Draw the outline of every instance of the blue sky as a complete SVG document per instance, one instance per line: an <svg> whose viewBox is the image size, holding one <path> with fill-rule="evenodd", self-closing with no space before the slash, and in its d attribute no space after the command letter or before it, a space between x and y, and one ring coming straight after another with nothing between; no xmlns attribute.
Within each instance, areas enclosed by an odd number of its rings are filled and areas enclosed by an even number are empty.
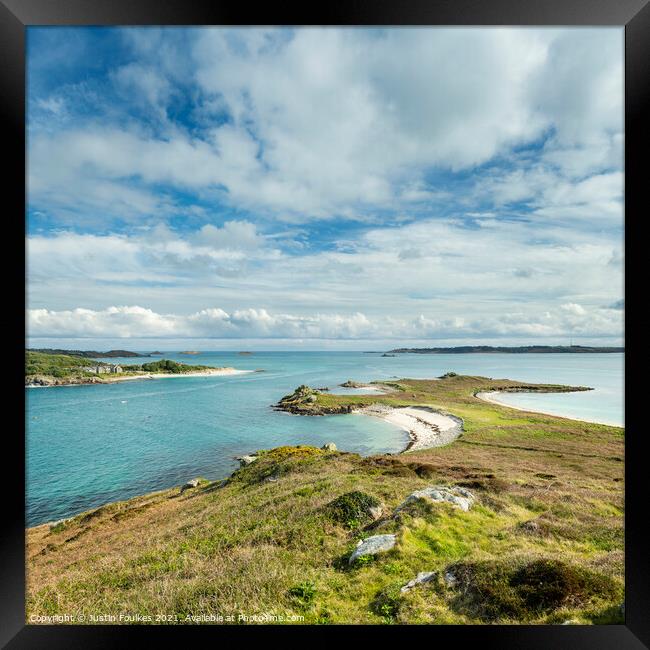
<svg viewBox="0 0 650 650"><path fill-rule="evenodd" d="M71 28L49 27L28 29L28 332L31 344L177 347L190 340L205 348L380 348L393 343L452 345L470 343L621 343L623 308L623 29L487 29Z"/></svg>

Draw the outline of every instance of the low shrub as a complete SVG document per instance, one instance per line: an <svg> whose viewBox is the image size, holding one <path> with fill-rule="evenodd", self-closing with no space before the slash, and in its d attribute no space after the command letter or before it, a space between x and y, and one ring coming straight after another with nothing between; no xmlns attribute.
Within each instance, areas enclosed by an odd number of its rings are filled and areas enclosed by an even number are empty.
<svg viewBox="0 0 650 650"><path fill-rule="evenodd" d="M331 518L336 521L350 528L354 528L373 519L369 509L378 507L381 505L378 499L368 494L358 491L353 491L342 495L327 504L326 508Z"/></svg>
<svg viewBox="0 0 650 650"><path fill-rule="evenodd" d="M529 620L552 612L561 607L576 607L584 605L593 598L611 599L617 595L618 587L610 577L558 560L539 559L515 566L500 561L487 561L468 563L458 563L450 566L447 571L456 578L459 593L452 604L455 609L487 621L506 619Z"/></svg>

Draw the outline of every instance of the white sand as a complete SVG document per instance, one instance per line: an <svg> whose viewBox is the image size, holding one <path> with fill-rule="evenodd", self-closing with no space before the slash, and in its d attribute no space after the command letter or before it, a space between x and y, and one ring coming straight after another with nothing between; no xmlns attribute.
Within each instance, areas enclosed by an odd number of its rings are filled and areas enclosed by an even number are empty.
<svg viewBox="0 0 650 650"><path fill-rule="evenodd" d="M213 369L184 373L148 373L136 375L111 377L106 379L110 382L114 382L145 379L164 379L190 377L220 376L241 374L255 372L251 370L240 370L232 368L215 368Z"/></svg>
<svg viewBox="0 0 650 650"><path fill-rule="evenodd" d="M426 407L411 407L395 408L378 404L373 404L354 411L356 413L377 417L396 425L408 432L411 440L407 450L423 449L442 446L450 443L460 435L462 430L462 420L435 411Z"/></svg>
<svg viewBox="0 0 650 650"><path fill-rule="evenodd" d="M347 389L344 393L340 392L331 391L331 394L341 394L348 395L353 393L350 391L362 391L366 394L371 394L382 395L389 392L393 392L387 387L375 386L366 386L362 386L356 387L352 389Z"/></svg>
<svg viewBox="0 0 650 650"><path fill-rule="evenodd" d="M537 409L533 409L525 407L512 405L498 398L503 394L509 391L492 391L490 392L478 392L475 396L481 400L517 410L532 413L537 413L567 419L598 424L604 424L610 426L622 427L623 425L610 422L604 422L592 419L580 418L573 416L568 416Z"/></svg>

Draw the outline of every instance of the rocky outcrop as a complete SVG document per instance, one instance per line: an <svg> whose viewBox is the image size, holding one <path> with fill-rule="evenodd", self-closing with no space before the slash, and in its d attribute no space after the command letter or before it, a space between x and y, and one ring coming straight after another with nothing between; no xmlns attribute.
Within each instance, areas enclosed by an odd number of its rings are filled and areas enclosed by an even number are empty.
<svg viewBox="0 0 650 650"><path fill-rule="evenodd" d="M318 403L318 396L322 392L305 385L300 385L292 394L284 396L274 407L274 409L302 415L322 415L348 413L352 412L352 407L348 405L331 406L325 407Z"/></svg>
<svg viewBox="0 0 650 650"><path fill-rule="evenodd" d="M348 380L345 382L340 384L341 387L348 388L362 388L366 386L366 384L358 382L352 380Z"/></svg>
<svg viewBox="0 0 650 650"><path fill-rule="evenodd" d="M320 448L324 450L333 452L337 451L337 447L335 443L331 442L327 443Z"/></svg>
<svg viewBox="0 0 650 650"><path fill-rule="evenodd" d="M84 377L71 377L59 378L49 375L31 375L25 377L25 387L44 386L57 386L68 385L85 384L106 383L105 381L96 376Z"/></svg>
<svg viewBox="0 0 650 650"><path fill-rule="evenodd" d="M364 540L359 541L356 548L350 556L349 561L350 565L354 564L360 557L364 556L373 555L391 550L396 544L396 534L385 534L383 535L378 535L367 538Z"/></svg>
<svg viewBox="0 0 650 650"><path fill-rule="evenodd" d="M448 502L464 511L468 511L474 503L475 497L469 490L459 487L434 486L415 491L409 495L401 505L395 510L397 512L408 504L416 501L422 499L438 502Z"/></svg>
<svg viewBox="0 0 650 650"><path fill-rule="evenodd" d="M236 458L240 463L240 467L245 467L251 464L257 460L259 458L255 455L245 455L240 457Z"/></svg>

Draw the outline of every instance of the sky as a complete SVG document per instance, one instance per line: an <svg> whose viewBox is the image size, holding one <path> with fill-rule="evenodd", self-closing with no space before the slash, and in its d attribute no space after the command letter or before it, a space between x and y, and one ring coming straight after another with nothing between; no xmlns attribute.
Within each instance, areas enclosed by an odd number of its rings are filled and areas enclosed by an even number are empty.
<svg viewBox="0 0 650 650"><path fill-rule="evenodd" d="M29 27L27 43L28 168L27 253L28 341L31 346L146 349L380 349L405 345L526 344L623 344L623 28L147 28Z"/></svg>

